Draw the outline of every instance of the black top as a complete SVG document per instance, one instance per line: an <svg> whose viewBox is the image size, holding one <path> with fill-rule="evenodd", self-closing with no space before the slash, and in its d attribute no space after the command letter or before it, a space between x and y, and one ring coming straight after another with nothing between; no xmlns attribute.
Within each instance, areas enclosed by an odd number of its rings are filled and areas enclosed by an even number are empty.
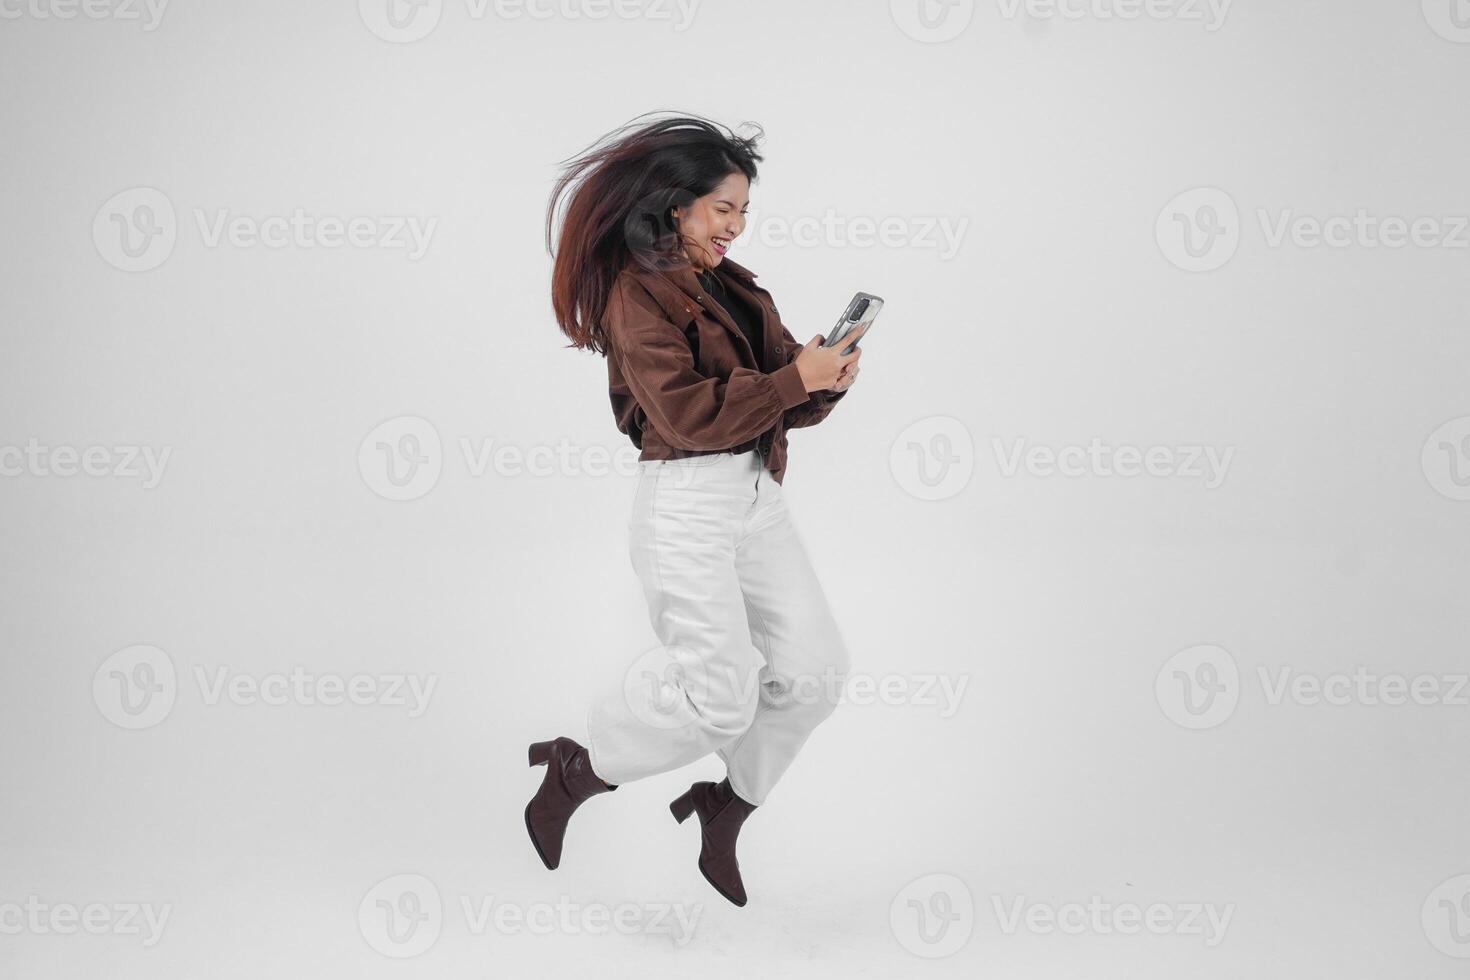
<svg viewBox="0 0 1470 980"><path fill-rule="evenodd" d="M760 369L764 370L764 349L763 322L757 312L749 308L746 303L728 291L717 275L711 271L697 272L697 278L708 294L718 302L729 314L748 339Z"/></svg>

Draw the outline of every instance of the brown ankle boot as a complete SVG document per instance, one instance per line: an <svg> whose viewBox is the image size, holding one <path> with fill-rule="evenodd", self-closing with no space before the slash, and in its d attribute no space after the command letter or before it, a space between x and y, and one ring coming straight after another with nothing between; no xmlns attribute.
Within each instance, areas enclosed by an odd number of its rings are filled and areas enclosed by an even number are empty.
<svg viewBox="0 0 1470 980"><path fill-rule="evenodd" d="M757 807L734 794L727 777L719 783L697 782L683 795L669 805L674 817L681 823L693 812L698 812L702 829L702 843L698 866L707 881L724 897L737 906L743 907L747 901L736 854L737 837L744 821Z"/></svg>
<svg viewBox="0 0 1470 980"><path fill-rule="evenodd" d="M548 869L556 869L559 864L567 824L572 813L586 800L597 794L618 788L606 784L593 772L587 750L570 738L559 737L552 741L534 743L529 746L529 760L532 767L543 764L548 766L540 787L526 807L525 822L534 847Z"/></svg>

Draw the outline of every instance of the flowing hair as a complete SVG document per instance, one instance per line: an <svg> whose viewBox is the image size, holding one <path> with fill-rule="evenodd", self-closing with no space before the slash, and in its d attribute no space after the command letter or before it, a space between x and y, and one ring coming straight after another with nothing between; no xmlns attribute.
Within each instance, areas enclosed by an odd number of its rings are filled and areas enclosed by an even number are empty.
<svg viewBox="0 0 1470 980"><path fill-rule="evenodd" d="M616 277L630 261L660 274L689 265L671 209L688 206L735 172L754 182L761 157L755 148L764 134L758 125L747 123L755 132L747 138L700 116L680 115L648 122L648 113L603 136L580 154L562 163L563 170L553 189L546 215L546 246L553 258L552 305L558 326L575 347L607 354L607 338L600 323Z"/></svg>

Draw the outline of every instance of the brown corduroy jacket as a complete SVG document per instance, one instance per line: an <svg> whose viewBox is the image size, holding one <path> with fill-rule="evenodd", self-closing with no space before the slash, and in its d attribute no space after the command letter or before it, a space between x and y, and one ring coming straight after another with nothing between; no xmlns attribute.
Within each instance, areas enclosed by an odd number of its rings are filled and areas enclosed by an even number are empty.
<svg viewBox="0 0 1470 980"><path fill-rule="evenodd" d="M814 425L826 417L847 391L806 391L794 361L802 347L782 323L769 293L754 283L755 273L725 257L714 270L728 290L759 311L765 349L758 354L718 300L705 294L691 268L660 274L630 264L616 280L601 322L608 339L607 362L611 402L617 425L641 451L640 460L671 459L711 452L756 449L778 484L782 482L786 466L788 429Z"/></svg>

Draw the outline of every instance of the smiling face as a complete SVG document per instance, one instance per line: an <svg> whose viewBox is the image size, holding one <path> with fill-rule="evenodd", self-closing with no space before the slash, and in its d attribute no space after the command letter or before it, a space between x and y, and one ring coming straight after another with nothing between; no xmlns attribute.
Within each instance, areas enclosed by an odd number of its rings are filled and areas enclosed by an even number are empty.
<svg viewBox="0 0 1470 980"><path fill-rule="evenodd" d="M688 208L675 207L673 211L686 253L697 272L717 266L733 240L744 230L749 202L749 181L742 173L736 172L729 175L709 193L694 200Z"/></svg>

